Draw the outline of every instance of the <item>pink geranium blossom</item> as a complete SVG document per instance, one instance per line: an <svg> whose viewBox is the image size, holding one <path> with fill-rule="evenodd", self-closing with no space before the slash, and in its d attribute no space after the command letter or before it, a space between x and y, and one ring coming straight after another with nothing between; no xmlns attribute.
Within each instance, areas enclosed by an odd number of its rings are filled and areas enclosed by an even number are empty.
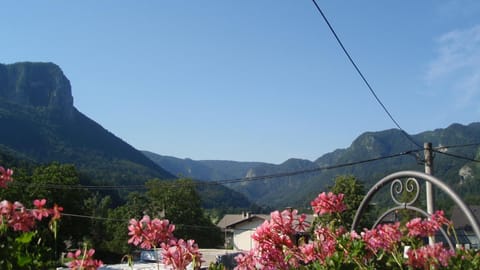
<svg viewBox="0 0 480 270"><path fill-rule="evenodd" d="M311 203L311 205L315 213L319 215L335 213L339 213L346 210L346 206L343 202L344 194L339 194L337 195L331 192L327 193L323 192L316 197Z"/></svg>
<svg viewBox="0 0 480 270"><path fill-rule="evenodd" d="M49 211L52 216L52 221L54 221L60 219L61 215L62 210L63 212L63 207L59 206L56 204L54 204L54 207Z"/></svg>
<svg viewBox="0 0 480 270"><path fill-rule="evenodd" d="M14 180L11 177L13 173L14 172L10 169L5 169L4 167L0 166L0 187L5 188L7 188L7 183Z"/></svg>
<svg viewBox="0 0 480 270"><path fill-rule="evenodd" d="M380 224L375 228L371 230L366 229L360 234L367 247L370 250L374 253L376 253L381 249L387 251L391 251L395 246L401 239L402 233L399 228L401 223L397 222L393 224Z"/></svg>
<svg viewBox="0 0 480 270"><path fill-rule="evenodd" d="M455 253L453 250L445 249L442 243L437 243L432 246L428 245L420 247L419 249L407 251L408 260L407 264L414 268L423 269L437 269L441 266L446 267L448 266L449 260Z"/></svg>
<svg viewBox="0 0 480 270"><path fill-rule="evenodd" d="M240 266L239 269L250 269L249 263L253 263L257 266L263 269L280 269L297 268L302 258L298 253L298 248L296 247L295 234L299 232L305 232L308 227L305 215L298 215L298 210L284 210L283 212L275 211L271 213L270 220L266 220L262 225L260 225L252 235L255 247L253 251L237 258L237 260Z"/></svg>
<svg viewBox="0 0 480 270"><path fill-rule="evenodd" d="M258 268L256 268L257 262L254 248L250 251L240 254L234 258L237 263L236 270L254 270Z"/></svg>
<svg viewBox="0 0 480 270"><path fill-rule="evenodd" d="M41 220L51 215L53 220L60 218L60 210L64 208L55 205L54 209L49 209L45 208L46 200L42 199L43 200L35 200L34 204L36 208L31 210L26 208L22 203L18 202L12 203L6 200L0 202L0 221L15 231L19 231L26 232L32 230L36 224L36 220Z"/></svg>
<svg viewBox="0 0 480 270"><path fill-rule="evenodd" d="M174 239L173 232L175 230L175 226L169 223L167 219L161 220L156 218L151 220L149 216L145 215L139 222L135 219L131 219L128 227L130 239L129 238L128 243L146 249L150 249L153 247L159 247L161 243Z"/></svg>
<svg viewBox="0 0 480 270"><path fill-rule="evenodd" d="M414 218L407 223L406 226L409 230L408 235L414 237L418 236L423 237L432 236L444 225L451 225L450 221L444 217L444 211L437 211L431 215L429 219Z"/></svg>
<svg viewBox="0 0 480 270"><path fill-rule="evenodd" d="M171 240L167 243L162 243L161 245L162 249L163 261L166 265L171 265L175 269L185 269L192 262L195 269L199 268L201 264L201 259L202 255L199 251L198 246L193 240L186 241L182 239L178 240Z"/></svg>
<svg viewBox="0 0 480 270"><path fill-rule="evenodd" d="M26 232L31 230L35 225L35 221L33 216L30 211L29 211L19 202L14 202L12 211L9 216L8 225L15 231L21 231Z"/></svg>
<svg viewBox="0 0 480 270"><path fill-rule="evenodd" d="M73 259L67 264L70 269L77 270L95 270L104 264L101 260L92 259L95 252L94 248L87 251L86 249L82 252L83 251L79 249L74 252L70 252L67 254L67 258Z"/></svg>
<svg viewBox="0 0 480 270"><path fill-rule="evenodd" d="M42 199L40 200L36 199L33 203L36 208L31 210L32 214L35 218L36 219L40 221L45 217L48 217L50 213L50 211L49 210L45 208L46 203L46 199Z"/></svg>

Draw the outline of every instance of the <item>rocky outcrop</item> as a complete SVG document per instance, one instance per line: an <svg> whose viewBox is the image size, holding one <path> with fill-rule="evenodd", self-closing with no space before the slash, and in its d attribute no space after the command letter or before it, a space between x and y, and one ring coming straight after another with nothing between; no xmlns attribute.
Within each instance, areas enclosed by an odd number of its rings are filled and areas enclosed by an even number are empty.
<svg viewBox="0 0 480 270"><path fill-rule="evenodd" d="M5 101L25 106L29 106L67 117L72 117L74 109L70 82L63 73L59 66L52 63L42 63L23 62L7 65L0 64L0 97Z"/></svg>

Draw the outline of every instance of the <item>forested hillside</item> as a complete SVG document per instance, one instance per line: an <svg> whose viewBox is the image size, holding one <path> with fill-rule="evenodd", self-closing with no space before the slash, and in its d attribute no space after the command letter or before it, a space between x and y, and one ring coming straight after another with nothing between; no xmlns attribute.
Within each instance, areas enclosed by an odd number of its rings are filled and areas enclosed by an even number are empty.
<svg viewBox="0 0 480 270"><path fill-rule="evenodd" d="M366 132L353 141L350 147L333 151L324 155L313 161L297 159L290 159L280 164L251 163L230 163L231 167L223 166L223 179L258 177L295 172L317 170L316 172L304 173L283 177L269 177L252 181L243 181L229 186L242 193L258 204L278 208L291 206L302 207L308 207L308 202L320 192L326 190L328 186L332 185L334 178L339 175L353 175L365 183L367 188L383 177L392 172L403 170L411 170L424 171L423 160L423 142L431 142L439 152L435 153L434 164L434 174L453 187L471 203L479 203L478 196L480 189L480 178L479 163L452 156L451 154L474 159L480 157L480 145L478 144L480 136L480 123L473 123L466 126L458 124L454 124L446 128L423 132L412 136L420 147L412 143L401 131L394 129L376 132ZM199 161L175 159L169 159L169 165L172 173L177 174L188 171L191 177L208 180L221 180L213 174L196 174L198 166L205 169L207 164L214 164L220 161ZM162 158L152 158L150 153L148 156L161 166L167 165ZM364 162L371 159L379 159L374 161ZM447 148L440 148L443 146L454 146Z"/></svg>

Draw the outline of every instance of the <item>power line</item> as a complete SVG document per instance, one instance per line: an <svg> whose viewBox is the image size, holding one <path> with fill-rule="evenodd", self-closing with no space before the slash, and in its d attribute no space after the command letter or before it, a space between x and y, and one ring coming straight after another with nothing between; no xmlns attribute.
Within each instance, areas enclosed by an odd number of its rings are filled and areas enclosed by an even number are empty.
<svg viewBox="0 0 480 270"><path fill-rule="evenodd" d="M358 165L362 164L396 157L406 155L410 155L422 151L422 149L415 149L395 154L357 161L333 165L318 167L310 169L288 172L266 175L251 177L246 177L212 181L201 181L193 183L198 186L207 185L223 185L244 182L250 182L268 179L279 178L317 172L334 169ZM107 185L103 186L89 185L74 185L52 184L45 183L47 184L38 184L35 186L53 189L62 189L81 190L85 189L92 190L144 190L148 188L143 185ZM472 143L470 144L451 145L447 146L437 147L433 149L434 152L455 158L462 159L474 162L480 162L480 160L449 153L442 152L441 149L445 149L480 145L480 143ZM9 184L24 186L28 186L32 183L26 183L15 181ZM182 183L172 182L171 185L180 185Z"/></svg>
<svg viewBox="0 0 480 270"><path fill-rule="evenodd" d="M380 99L367 80L345 47L330 23L321 9L315 0L312 0L318 11L321 15L328 26L331 32L347 57L370 91L376 100L383 109L388 116L395 125L406 137L410 141L415 145L420 148L422 148L409 134L405 132L405 131L395 119Z"/></svg>
<svg viewBox="0 0 480 270"><path fill-rule="evenodd" d="M480 160L479 160L472 158L459 155L450 153L448 153L434 149L432 150L436 153L437 153L448 156L453 157L455 158L469 161L474 162L480 163Z"/></svg>
<svg viewBox="0 0 480 270"><path fill-rule="evenodd" d="M294 171L260 176L237 178L213 181L202 181L193 183L198 186L205 185L223 185L244 182L250 182L268 179L279 178L304 174L318 172L326 170L336 169L346 167L353 166L376 161L397 157L421 151L417 149L418 150L411 150L395 154L374 158L351 162L344 163L333 165L318 167L310 169ZM143 185L110 185L106 186L78 185L48 184L38 184L35 186L56 189L64 189L79 190L83 189L100 190L143 190L148 188ZM32 183L13 182L10 184L15 184L23 186L28 186ZM171 182L172 185L181 185L183 183Z"/></svg>
<svg viewBox="0 0 480 270"><path fill-rule="evenodd" d="M62 216L65 216L79 218L91 219L109 221L127 222L129 222L129 219L121 219L109 218L94 216L85 215L73 214L65 213L61 213Z"/></svg>
<svg viewBox="0 0 480 270"><path fill-rule="evenodd" d="M465 147L478 146L480 145L480 142L478 142L474 143L462 144L457 145L453 145L441 146L435 147L432 149L441 151L442 149L459 148Z"/></svg>
<svg viewBox="0 0 480 270"><path fill-rule="evenodd" d="M77 218L106 221L111 221L127 223L132 219L122 219L103 217L96 216L65 213L61 213L62 216ZM205 229L209 229L211 230L216 229L218 228L210 226L202 225L181 224L174 224L176 228L184 228Z"/></svg>
<svg viewBox="0 0 480 270"><path fill-rule="evenodd" d="M381 160L386 159L397 157L409 154L415 152L422 151L420 150L410 150L407 151L391 155L368 159L357 161L340 164L335 165L325 166L304 170L282 173L274 174L255 177L241 178L217 181L208 182L204 183L207 185L212 184L228 184L242 182L256 181L261 180L274 178L278 178L297 175L322 171L327 170L335 169L352 166Z"/></svg>

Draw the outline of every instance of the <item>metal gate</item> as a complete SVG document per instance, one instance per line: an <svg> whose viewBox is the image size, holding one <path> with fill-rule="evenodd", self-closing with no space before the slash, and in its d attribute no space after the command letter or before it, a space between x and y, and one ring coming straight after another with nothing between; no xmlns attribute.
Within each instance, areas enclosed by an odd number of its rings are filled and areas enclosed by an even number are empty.
<svg viewBox="0 0 480 270"><path fill-rule="evenodd" d="M418 200L421 189L419 181L424 181L432 184L433 186L438 188L448 195L466 216L477 238L480 239L480 231L479 224L476 218L460 197L447 185L437 178L431 175L414 171L402 171L388 175L375 184L367 193L356 212L352 225L351 230L355 230L355 229L359 223L359 221L374 195L381 189L389 184L390 184L390 195L395 205L384 212L376 221L373 226L374 227L379 223L387 216L401 209L407 209L419 213L425 217L429 217L431 215L424 210L414 206L414 203ZM411 194L411 199L404 201L397 196L405 192ZM452 249L454 247L449 238L442 228L441 232Z"/></svg>

